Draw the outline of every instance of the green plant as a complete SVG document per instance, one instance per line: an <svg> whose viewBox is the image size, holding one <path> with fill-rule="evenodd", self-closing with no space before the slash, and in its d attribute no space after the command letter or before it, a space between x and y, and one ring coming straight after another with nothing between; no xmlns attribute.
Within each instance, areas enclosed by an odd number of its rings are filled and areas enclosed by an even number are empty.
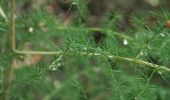
<svg viewBox="0 0 170 100"><path fill-rule="evenodd" d="M37 99L52 100L50 99L77 100L86 99L117 100L167 100L170 96L169 84L170 62L169 64L170 56L170 49L168 45L170 43L169 36L169 28L164 25L169 18L169 12L165 11L156 13L143 11L135 13L131 20L135 28L126 31L126 34L121 32L114 32L117 28L116 25L121 18L117 12L110 13L107 18L103 21L103 28L93 27L89 28L78 20L72 24L74 26L64 26L60 20L56 20L54 16L49 14L44 8L35 9L33 12L15 18L15 0L9 0L9 18L6 22L4 18L1 19L0 30L2 39L0 41L1 55L0 59L1 73L2 71L0 84L2 87L0 93L3 99L15 99L20 100L24 99L28 100ZM45 55L43 59L39 63L33 64L23 64L21 68L15 68L16 59L22 60L30 55ZM76 14L81 14L75 18L86 19L85 13L89 13L86 6L81 6L83 2L79 0L73 0L72 4L78 10ZM157 21L151 26L148 25L147 19L151 16L156 17ZM103 35L98 37L94 33L99 33ZM31 44L30 48L26 44ZM6 39L8 35L9 39ZM17 63L16 66L20 66ZM7 27L8 23L9 30ZM8 29L8 34L6 33Z"/></svg>

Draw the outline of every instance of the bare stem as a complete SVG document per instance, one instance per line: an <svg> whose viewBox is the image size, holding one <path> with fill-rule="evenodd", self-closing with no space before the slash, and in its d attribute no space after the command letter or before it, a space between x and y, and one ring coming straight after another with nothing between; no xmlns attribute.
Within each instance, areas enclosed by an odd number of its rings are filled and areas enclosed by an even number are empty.
<svg viewBox="0 0 170 100"><path fill-rule="evenodd" d="M144 61L140 59L130 58L125 57L115 56L111 54L104 54L98 53L82 52L76 52L76 51L73 53L77 54L89 56L107 56L109 58L121 61L125 61L131 63L143 65L148 66L148 67L156 69L157 71L161 71L170 72L170 69L168 67L162 66L155 64ZM15 53L20 54L35 54L50 55L59 55L65 53L62 51L55 51L57 52L53 51L48 51L50 52L46 51L23 51L15 50Z"/></svg>
<svg viewBox="0 0 170 100"><path fill-rule="evenodd" d="M15 34L15 11L16 13L15 8L15 0L9 0L9 7L10 11L9 22L9 37L11 50L13 50L14 51L16 47Z"/></svg>
<svg viewBox="0 0 170 100"><path fill-rule="evenodd" d="M68 30L66 29L78 31L84 30L93 31L97 31L105 33L108 35L115 35L123 39L127 39L127 40L131 41L135 40L133 38L127 35L117 32L116 32L106 29L99 28L93 27L85 29L75 28L62 27L58 27L58 29L63 30Z"/></svg>
<svg viewBox="0 0 170 100"><path fill-rule="evenodd" d="M10 11L9 22L9 41L10 51L14 51L15 49L15 44L16 46L15 39L15 0L9 0L9 7ZM12 63L7 69L5 73L4 84L4 88L2 96L2 100L8 100L9 98L9 93L12 80L13 75L13 71L14 69L12 65Z"/></svg>
<svg viewBox="0 0 170 100"><path fill-rule="evenodd" d="M60 51L56 52L58 51L25 51L15 50L13 51L17 54L25 54L23 55L28 54L34 55L34 54L47 55L57 55L62 53Z"/></svg>

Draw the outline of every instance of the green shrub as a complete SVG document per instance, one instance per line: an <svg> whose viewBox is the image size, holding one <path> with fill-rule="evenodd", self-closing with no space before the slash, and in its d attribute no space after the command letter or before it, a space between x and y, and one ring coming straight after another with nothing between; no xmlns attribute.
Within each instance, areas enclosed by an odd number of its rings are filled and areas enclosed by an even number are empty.
<svg viewBox="0 0 170 100"><path fill-rule="evenodd" d="M0 16L0 95L2 99L21 100L92 100L167 100L170 96L170 80L169 76L170 70L170 46L170 34L169 36L170 29L166 24L170 16L170 12L166 9L157 10L139 9L130 16L130 21L124 26L129 27L123 32L119 26L121 21L125 20L123 14L118 11L113 11L109 12L102 19L100 27L89 27L87 24L89 15L90 17L90 10L88 7L90 1L86 2L79 0L73 0L69 7L73 7L75 16L69 24L65 25L63 17L57 19L55 15L50 13L43 5L35 8L30 8L30 10L23 13L17 12L18 14L15 19L15 35L13 30L9 30L14 26L12 18L16 17L10 14L16 9L13 8L9 9L6 7L7 1L3 0L0 3L5 12L10 17L6 21L4 17ZM17 7L27 0L16 0ZM14 0L9 0L9 5ZM10 40L15 37L15 42ZM49 4L53 0L47 0ZM12 47L8 45L12 43Z"/></svg>

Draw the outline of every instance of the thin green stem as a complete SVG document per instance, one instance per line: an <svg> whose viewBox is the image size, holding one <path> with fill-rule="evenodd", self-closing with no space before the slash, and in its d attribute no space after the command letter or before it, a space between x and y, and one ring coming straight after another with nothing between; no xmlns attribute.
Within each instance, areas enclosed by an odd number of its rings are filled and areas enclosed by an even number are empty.
<svg viewBox="0 0 170 100"><path fill-rule="evenodd" d="M152 68L157 70L158 71L163 71L170 72L170 69L164 66L162 66L155 64L144 61L140 59L130 58L125 57L115 56L111 54L104 54L98 53L82 52L78 52L74 51L74 55L75 53L77 54L89 56L106 56L111 59L114 59L120 61L125 61L131 63L143 65L145 65ZM66 52L60 51L48 51L50 52L46 51L23 51L15 50L15 53L20 54L35 54L50 55L60 55L65 53Z"/></svg>
<svg viewBox="0 0 170 100"><path fill-rule="evenodd" d="M116 32L111 31L111 30L99 28L93 27L85 29L77 28L61 27L58 27L58 29L63 30L68 30L81 31L88 31L86 30L91 31L97 31L105 33L108 35L115 35L123 39L127 39L127 40L131 41L135 40L133 38L122 33Z"/></svg>
<svg viewBox="0 0 170 100"><path fill-rule="evenodd" d="M10 51L14 51L15 49L16 44L15 41L15 0L9 0L9 7L10 11L9 22L9 41ZM7 69L5 73L4 80L4 86L2 96L2 100L8 100L9 98L9 93L12 80L14 67L13 68L12 63Z"/></svg>
<svg viewBox="0 0 170 100"><path fill-rule="evenodd" d="M123 39L127 39L127 40L131 41L135 40L133 38L122 33L116 32L110 30L99 28L89 28L90 31L95 31L106 32L106 34L111 35L115 35Z"/></svg>
<svg viewBox="0 0 170 100"><path fill-rule="evenodd" d="M15 5L15 0L9 0L9 7L10 11L9 24L9 37L11 50L13 50L14 51L16 47L15 34L15 11L16 13L15 8L16 8Z"/></svg>
<svg viewBox="0 0 170 100"><path fill-rule="evenodd" d="M13 51L17 54L25 54L23 55L28 54L34 55L34 54L47 55L57 55L62 53L59 51L25 51L15 50Z"/></svg>

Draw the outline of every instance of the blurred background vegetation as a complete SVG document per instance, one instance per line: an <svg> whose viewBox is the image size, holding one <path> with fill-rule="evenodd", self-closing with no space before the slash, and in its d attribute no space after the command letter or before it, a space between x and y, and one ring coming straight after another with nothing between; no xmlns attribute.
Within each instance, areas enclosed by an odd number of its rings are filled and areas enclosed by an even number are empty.
<svg viewBox="0 0 170 100"><path fill-rule="evenodd" d="M0 0L0 94L3 94L4 88L3 83L6 78L4 75L6 70L9 66L13 66L15 69L9 95L9 100L169 100L170 96L170 72L165 72L157 71L144 65L129 63L127 62L110 59L104 55L108 53L113 55L139 59L155 64L165 66L170 68L170 34L169 36L170 28L170 0L16 0L16 45L16 49L29 51L33 50L40 51L64 51L64 54L56 55L53 56L36 54L32 55L27 54L25 55L12 53L8 47L9 40L8 37L8 17L10 14L8 7L8 0ZM104 56L89 56L76 53L84 51L95 53L100 53ZM88 29L92 27L105 29L103 31L92 31ZM125 35L131 38L129 39L120 37Z"/></svg>

